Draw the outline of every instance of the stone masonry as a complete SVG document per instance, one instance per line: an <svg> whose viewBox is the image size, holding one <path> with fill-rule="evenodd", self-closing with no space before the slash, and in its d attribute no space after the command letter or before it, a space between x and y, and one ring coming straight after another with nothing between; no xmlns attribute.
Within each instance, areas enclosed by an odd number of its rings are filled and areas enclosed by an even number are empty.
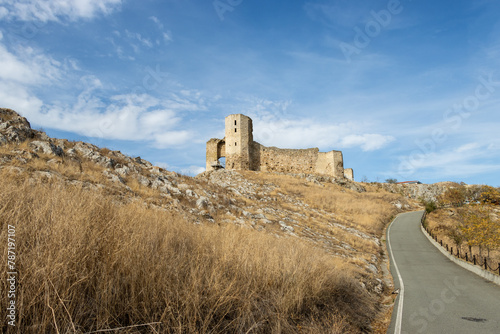
<svg viewBox="0 0 500 334"><path fill-rule="evenodd" d="M346 178L354 181L354 174L352 169L344 169L342 151L319 152L319 148L301 149L282 149L274 147L267 147L253 141L253 129L251 117L240 114L234 114L226 117L225 122L225 135L224 139L211 138L207 143L206 154L206 171L222 168L219 159L224 157L226 161L225 169L234 170L246 170L289 173L301 173L326 175L338 178Z"/></svg>

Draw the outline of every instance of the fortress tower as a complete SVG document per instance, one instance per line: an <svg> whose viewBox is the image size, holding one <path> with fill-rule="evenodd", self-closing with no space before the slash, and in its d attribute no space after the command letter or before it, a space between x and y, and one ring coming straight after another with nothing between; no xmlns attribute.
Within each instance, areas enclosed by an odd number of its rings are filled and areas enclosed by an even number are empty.
<svg viewBox="0 0 500 334"><path fill-rule="evenodd" d="M253 135L252 120L247 116L240 114L233 114L225 117L225 145L226 169L244 170L250 170L251 145L253 141Z"/></svg>

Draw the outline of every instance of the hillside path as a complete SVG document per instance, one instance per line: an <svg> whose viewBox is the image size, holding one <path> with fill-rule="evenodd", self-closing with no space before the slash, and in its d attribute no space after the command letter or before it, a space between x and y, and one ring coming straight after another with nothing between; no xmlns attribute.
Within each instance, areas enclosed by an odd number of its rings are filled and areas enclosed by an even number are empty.
<svg viewBox="0 0 500 334"><path fill-rule="evenodd" d="M420 224L423 211L398 215L387 231L388 250L391 257L391 270L396 287L400 289L394 308L391 324L387 333L478 333L482 334L491 333L500 334L500 286L485 280L453 263L437 250L423 234L420 228Z"/></svg>

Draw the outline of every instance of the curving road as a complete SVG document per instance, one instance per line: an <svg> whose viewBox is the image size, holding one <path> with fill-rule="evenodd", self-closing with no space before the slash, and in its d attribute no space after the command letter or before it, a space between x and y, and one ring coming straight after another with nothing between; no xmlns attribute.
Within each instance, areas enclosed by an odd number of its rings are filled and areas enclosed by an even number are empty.
<svg viewBox="0 0 500 334"><path fill-rule="evenodd" d="M396 287L400 289L393 312L391 324L388 333L441 333L476 333L480 334L493 333L500 334L500 286L485 280L453 263L437 250L423 234L420 229L420 223L423 211L403 214L399 215L390 226L387 231L387 241L389 253L391 257L391 270Z"/></svg>

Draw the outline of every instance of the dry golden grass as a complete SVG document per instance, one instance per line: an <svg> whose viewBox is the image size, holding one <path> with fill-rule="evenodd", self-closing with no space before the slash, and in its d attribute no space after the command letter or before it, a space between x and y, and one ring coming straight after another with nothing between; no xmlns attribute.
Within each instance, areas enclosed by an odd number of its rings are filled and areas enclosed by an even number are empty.
<svg viewBox="0 0 500 334"><path fill-rule="evenodd" d="M376 315L376 301L352 278L350 266L336 260L322 251L295 240L280 239L231 226L198 226L187 224L174 212L148 209L142 204L118 204L115 198L101 193L70 186L56 180L40 183L29 181L25 174L14 176L0 170L0 240L7 240L7 225L15 225L18 280L16 302L18 312L15 333L87 333L99 330L125 327L120 333L351 333L365 331ZM7 293L0 295L1 305L7 305ZM6 263L7 247L2 247L2 262ZM6 320L6 307L1 307L0 317ZM0 281L1 291L7 291L7 282ZM0 326L5 333L8 327L5 320ZM2 278L6 273L6 266L2 266Z"/></svg>
<svg viewBox="0 0 500 334"><path fill-rule="evenodd" d="M398 211L390 202L397 201L403 201L402 196L382 191L378 188L366 184L367 192L361 193L347 189L335 184L325 183L321 186L302 179L284 175L265 173L245 172L245 177L254 181L271 183L277 185L280 189L279 191L275 189L270 195L276 194L280 191L290 195L296 196L309 205L312 209L318 209L337 214L340 220L347 226L352 226L363 231L380 236L385 226Z"/></svg>
<svg viewBox="0 0 500 334"><path fill-rule="evenodd" d="M12 153L12 150L26 150L29 148L29 144L33 141L32 139L28 139L20 143L11 142L1 145L0 146L0 154L8 154Z"/></svg>

